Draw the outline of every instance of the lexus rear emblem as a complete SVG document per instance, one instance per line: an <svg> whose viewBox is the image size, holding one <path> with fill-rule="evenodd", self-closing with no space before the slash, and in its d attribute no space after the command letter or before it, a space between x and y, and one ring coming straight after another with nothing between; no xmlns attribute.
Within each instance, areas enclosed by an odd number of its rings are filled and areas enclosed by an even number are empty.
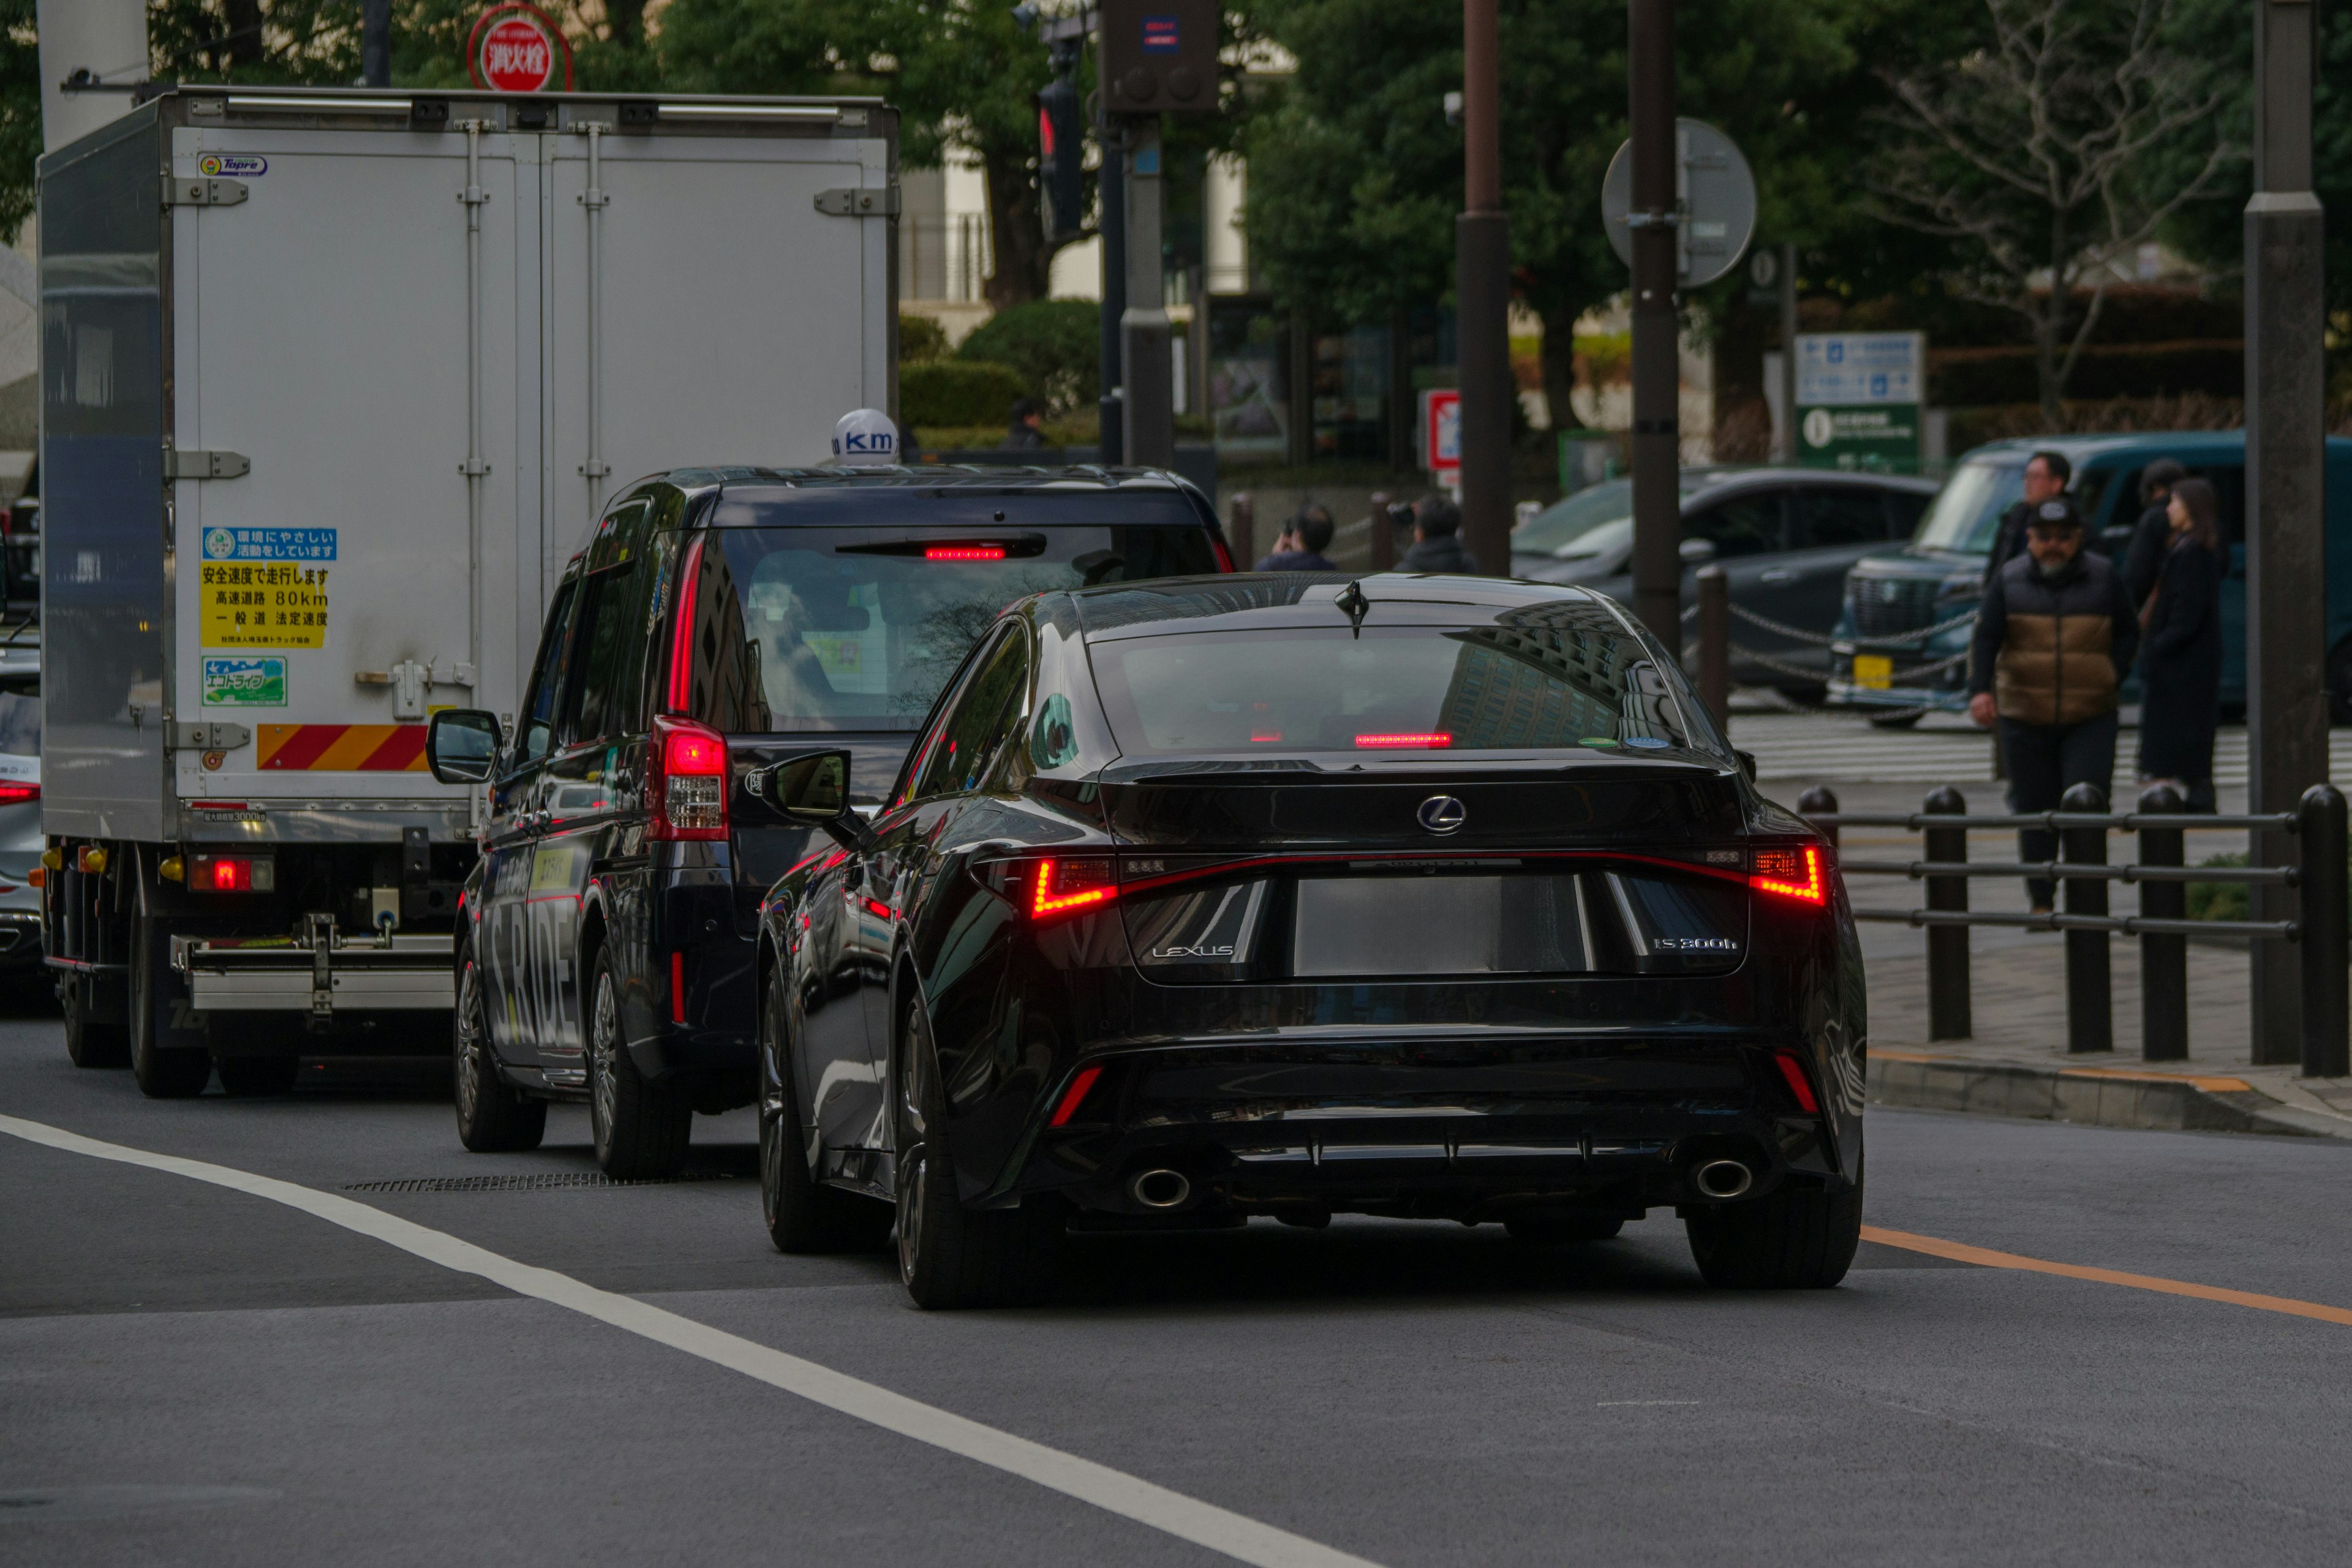
<svg viewBox="0 0 2352 1568"><path fill-rule="evenodd" d="M1449 834L1459 829L1466 820L1466 810L1460 799L1448 795L1435 795L1423 800L1417 811L1417 818L1423 827L1433 834Z"/></svg>

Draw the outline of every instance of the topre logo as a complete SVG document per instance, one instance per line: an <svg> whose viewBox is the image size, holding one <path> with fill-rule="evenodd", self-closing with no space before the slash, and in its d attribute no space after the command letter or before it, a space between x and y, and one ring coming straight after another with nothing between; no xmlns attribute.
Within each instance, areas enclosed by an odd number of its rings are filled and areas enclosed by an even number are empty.
<svg viewBox="0 0 2352 1568"><path fill-rule="evenodd" d="M476 24L467 45L469 73L476 88L504 92L530 93L555 89L571 90L572 84L572 58L569 43L551 16L525 0L507 0L486 10Z"/></svg>
<svg viewBox="0 0 2352 1568"><path fill-rule="evenodd" d="M1417 820L1425 830L1437 835L1450 834L1459 829L1466 820L1466 808L1458 798L1449 795L1433 795L1424 800L1416 810Z"/></svg>
<svg viewBox="0 0 2352 1568"><path fill-rule="evenodd" d="M198 161L199 173L205 177L226 177L243 178L257 177L268 174L267 159L257 155L214 153L202 155Z"/></svg>

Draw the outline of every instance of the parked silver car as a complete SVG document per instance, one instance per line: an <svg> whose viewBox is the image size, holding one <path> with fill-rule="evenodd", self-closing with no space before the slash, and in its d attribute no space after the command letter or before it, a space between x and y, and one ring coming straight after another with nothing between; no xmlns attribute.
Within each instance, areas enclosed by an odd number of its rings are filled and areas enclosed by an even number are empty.
<svg viewBox="0 0 2352 1568"><path fill-rule="evenodd" d="M29 619L0 625L0 975L37 972L42 958L40 895L29 878L44 849L41 811L41 728L39 628Z"/></svg>

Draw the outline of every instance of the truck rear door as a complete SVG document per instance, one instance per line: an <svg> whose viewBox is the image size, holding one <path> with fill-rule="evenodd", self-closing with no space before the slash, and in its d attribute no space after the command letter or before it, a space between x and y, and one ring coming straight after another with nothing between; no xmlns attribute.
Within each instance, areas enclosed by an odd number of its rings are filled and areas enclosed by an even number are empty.
<svg viewBox="0 0 2352 1568"><path fill-rule="evenodd" d="M469 135L217 126L173 132L173 172L184 180L216 176L244 188L240 202L173 208L177 459L176 721L236 725L182 743L172 760L181 797L457 802L424 767L425 721L432 705L509 705L541 618L538 569L520 583L516 563L520 357L515 303L536 239L535 213L525 216L509 137L482 134L469 172Z"/></svg>

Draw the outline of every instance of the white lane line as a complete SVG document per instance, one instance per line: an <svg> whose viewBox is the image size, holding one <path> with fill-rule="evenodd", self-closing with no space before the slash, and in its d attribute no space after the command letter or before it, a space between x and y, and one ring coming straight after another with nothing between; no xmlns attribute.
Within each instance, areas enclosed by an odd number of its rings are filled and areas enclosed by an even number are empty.
<svg viewBox="0 0 2352 1568"><path fill-rule="evenodd" d="M232 1168L103 1142L35 1121L0 1115L0 1131L51 1148L174 1174L279 1203L450 1269L481 1277L515 1292L576 1312L730 1369L852 1417L1001 1470L1258 1568L1378 1568L1365 1560L1108 1468L994 1428L630 1298L599 1289L563 1274L526 1264L350 1199Z"/></svg>

